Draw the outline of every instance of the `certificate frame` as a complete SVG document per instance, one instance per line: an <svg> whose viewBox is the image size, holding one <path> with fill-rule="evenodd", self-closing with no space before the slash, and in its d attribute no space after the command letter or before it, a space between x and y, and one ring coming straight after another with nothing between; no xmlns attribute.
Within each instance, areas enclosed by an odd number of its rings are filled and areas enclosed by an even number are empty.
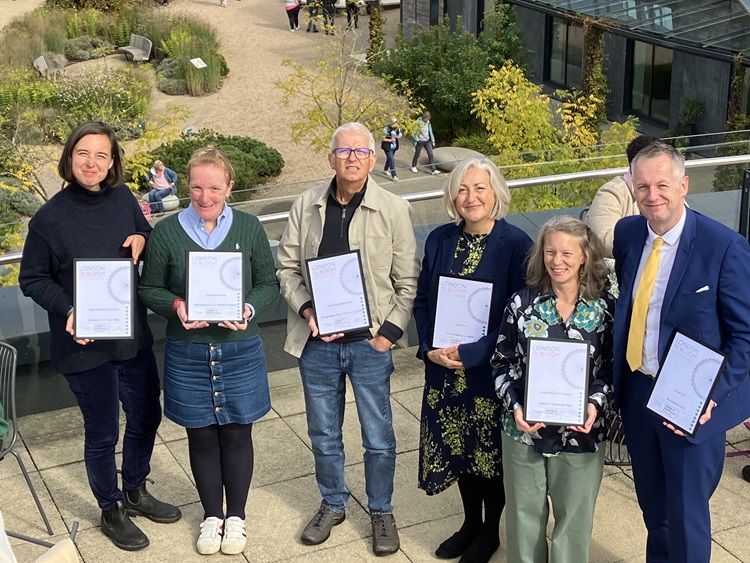
<svg viewBox="0 0 750 563"><path fill-rule="evenodd" d="M529 337L527 343L526 366L524 397L524 419L531 425L538 423L560 426L583 426L587 416L590 358L590 344L582 340L558 339ZM545 411L544 407L537 407L533 400L543 387L539 387L545 378L557 382L564 381L562 389L556 388L558 397L564 392L574 395L568 399L563 399L562 411L578 409L578 419L568 412L554 415L555 406L548 407L549 415L536 417L536 412ZM549 368L550 363L560 369L558 377L548 376L541 371ZM580 367L581 360L584 368L580 373L576 373ZM579 357L583 353L583 358Z"/></svg>
<svg viewBox="0 0 750 563"><path fill-rule="evenodd" d="M697 421L705 412L728 361L727 355L720 350L705 342L690 335L676 327L669 338L663 361L661 362L650 393L645 405L646 409L662 420L670 424L690 438L694 438L702 426ZM696 403L700 407L695 411L692 429L670 417L664 415L662 411L657 409L658 393L657 386L666 385L666 376L662 377L663 370L673 362L677 355L685 357L687 347L696 345L705 349L702 353L709 352L709 358L699 361L690 375L690 386L695 396L702 400ZM715 372L709 390L705 390L705 379L710 372ZM700 395L705 392L705 397Z"/></svg>
<svg viewBox="0 0 750 563"><path fill-rule="evenodd" d="M196 250L187 250L186 255L185 296L188 322L204 321L214 324L225 321L244 322L245 289L245 276L246 260L244 251ZM217 312L215 314L201 315L196 311L197 305L193 302L197 299L195 291L191 291L191 278L195 281L198 265L195 260L202 260L201 268L211 269L216 268L215 276L217 284L221 284L239 300L237 303L219 303L216 307L237 307L233 315L222 315Z"/></svg>
<svg viewBox="0 0 750 563"><path fill-rule="evenodd" d="M487 335L489 331L490 319L492 312L494 292L494 281L490 279L473 277L463 277L447 273L438 275L437 286L437 292L435 314L432 320L433 327L432 336L432 344L434 348L441 348L446 346L472 343ZM466 297L465 310L460 313L470 316L477 323L485 323L483 334L473 339L467 337L470 335L461 335L456 332L454 336L439 334L438 331L442 325L439 321L438 315L441 311L441 290L444 286L444 281L454 280L458 283L475 286ZM485 300L481 295L489 291L489 299L486 310L487 317L485 321L477 316L485 311L477 311L472 309L472 301L476 300L480 309ZM465 326L465 323L455 322L452 326Z"/></svg>
<svg viewBox="0 0 750 563"><path fill-rule="evenodd" d="M135 268L131 259L107 258L74 258L73 309L74 339L79 340L89 339L94 340L128 340L134 338L134 313L136 285L135 280ZM110 311L115 313L115 319L102 319L90 318L86 304L94 297L102 297L105 291L114 303L109 304L120 311ZM115 330L113 326L123 327L119 330Z"/></svg>
<svg viewBox="0 0 750 563"><path fill-rule="evenodd" d="M372 328L369 302L365 285L360 249L356 249L351 251L307 259L305 264L313 308L314 317L319 330L319 336L328 336L333 334L351 332L357 330ZM342 293L351 295L353 300L358 300L355 317L359 317L358 313L362 313L361 322L357 322L335 326L336 322L323 319L319 307L323 303L327 304L327 300L323 298L323 288L332 282L337 284L333 289L340 289ZM349 315L349 311L343 311L342 316ZM343 263L340 271L337 265ZM327 266L324 271L323 265Z"/></svg>

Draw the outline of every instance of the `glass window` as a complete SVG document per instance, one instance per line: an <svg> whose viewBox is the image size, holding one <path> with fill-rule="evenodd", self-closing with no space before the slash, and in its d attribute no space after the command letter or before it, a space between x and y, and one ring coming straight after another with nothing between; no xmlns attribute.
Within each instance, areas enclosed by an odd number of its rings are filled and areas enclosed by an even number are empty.
<svg viewBox="0 0 750 563"><path fill-rule="evenodd" d="M572 25L562 18L549 17L547 72L546 80L570 88L580 88L582 84L584 57L584 41L583 30L581 26Z"/></svg>
<svg viewBox="0 0 750 563"><path fill-rule="evenodd" d="M639 41L631 41L631 78L630 109L633 113L647 117L659 122L667 123L669 119L669 97L671 86L672 60L672 50Z"/></svg>

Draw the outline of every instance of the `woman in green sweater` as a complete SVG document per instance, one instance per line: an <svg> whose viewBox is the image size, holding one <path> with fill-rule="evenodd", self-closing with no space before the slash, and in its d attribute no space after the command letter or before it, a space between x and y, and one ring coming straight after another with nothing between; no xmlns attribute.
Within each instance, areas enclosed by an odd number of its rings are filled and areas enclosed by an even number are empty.
<svg viewBox="0 0 750 563"><path fill-rule="evenodd" d="M231 208L226 203L234 183L234 171L226 156L219 150L209 148L196 150L188 164L187 175L191 206L157 224L150 239L139 288L139 296L148 307L167 319L164 374L164 411L168 418L186 428L191 467L204 511L196 548L200 554L238 554L245 548L246 538L244 511L253 471L252 423L271 410L266 365L256 322L256 313L274 301L279 292L273 259L265 232L256 217ZM189 250L243 251L245 261L244 282L245 292L244 322L224 321L214 325L204 321L188 321L185 299L186 289L186 255ZM226 513L222 508L226 498Z"/></svg>

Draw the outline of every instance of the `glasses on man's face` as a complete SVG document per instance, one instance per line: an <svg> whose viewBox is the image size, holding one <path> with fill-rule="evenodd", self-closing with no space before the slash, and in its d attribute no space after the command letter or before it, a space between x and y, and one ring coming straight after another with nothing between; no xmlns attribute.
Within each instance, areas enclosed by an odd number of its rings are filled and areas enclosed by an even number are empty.
<svg viewBox="0 0 750 563"><path fill-rule="evenodd" d="M373 151L368 148L338 148L333 150L333 153L337 159L344 160L348 159L353 152L358 160L366 160L370 155Z"/></svg>

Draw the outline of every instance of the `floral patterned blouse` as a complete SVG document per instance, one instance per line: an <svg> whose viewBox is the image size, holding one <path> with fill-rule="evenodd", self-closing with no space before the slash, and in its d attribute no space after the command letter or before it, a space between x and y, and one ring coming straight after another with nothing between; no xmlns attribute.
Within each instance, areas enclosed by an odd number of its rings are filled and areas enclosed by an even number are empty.
<svg viewBox="0 0 750 563"><path fill-rule="evenodd" d="M557 297L553 292L541 293L536 289L527 287L512 296L507 303L505 311L506 318L502 325L495 352L491 361L494 369L496 391L504 404L502 425L505 433L518 441L534 447L535 451L545 456L556 455L562 452L595 452L599 442L605 439L605 429L603 415L604 408L612 398L613 326L614 298L608 293L606 297L590 300L579 297L574 309L567 322L563 321L556 307ZM515 408L523 406L524 397L527 347L529 337L580 340L588 342L590 346L589 402L597 407L599 415L588 435L573 431L561 426L549 425L533 433L521 433L517 428L513 414Z"/></svg>

